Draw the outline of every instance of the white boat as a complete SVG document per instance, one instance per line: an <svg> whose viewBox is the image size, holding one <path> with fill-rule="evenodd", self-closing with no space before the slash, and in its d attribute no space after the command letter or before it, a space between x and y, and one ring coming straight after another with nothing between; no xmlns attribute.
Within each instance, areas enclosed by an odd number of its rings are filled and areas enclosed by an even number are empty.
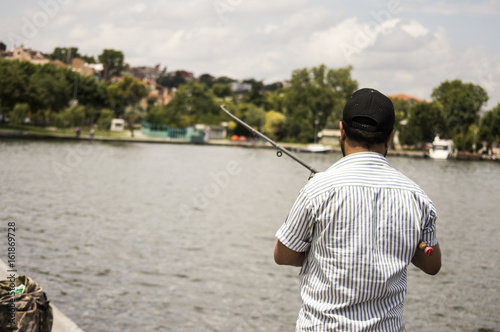
<svg viewBox="0 0 500 332"><path fill-rule="evenodd" d="M439 134L438 136L437 134L432 143L432 147L429 151L429 157L433 159L445 159L452 158L454 155L454 144L452 140L444 140L439 138Z"/></svg>
<svg viewBox="0 0 500 332"><path fill-rule="evenodd" d="M296 147L290 148L292 151L306 153L327 153L332 151L332 148L328 146L321 144L313 143L315 144L309 144L304 147Z"/></svg>

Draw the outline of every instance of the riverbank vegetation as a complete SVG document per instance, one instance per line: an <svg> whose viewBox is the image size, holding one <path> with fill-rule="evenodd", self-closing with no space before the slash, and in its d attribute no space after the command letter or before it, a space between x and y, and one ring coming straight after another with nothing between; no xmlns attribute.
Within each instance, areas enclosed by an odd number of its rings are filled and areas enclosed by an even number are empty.
<svg viewBox="0 0 500 332"><path fill-rule="evenodd" d="M229 120L219 107L223 104L237 116L272 139L294 143L304 143L313 142L317 133L323 129L337 129L345 102L350 95L359 88L359 83L351 76L353 67L329 68L324 65L294 70L286 83L265 84L250 78L241 82L225 77L215 78L208 74L188 80L179 75L160 76L156 81L170 91L171 101L164 106L156 97L147 98L148 89L145 83L126 74L119 80L97 80L91 76L81 75L67 67L53 64L35 65L26 61L0 60L0 126L25 130L37 127L54 127L63 132L71 131L74 127L96 128L101 132L107 132L114 117L125 118L131 128L142 120L155 124L161 124L173 127L185 127L198 124L215 125L226 125L230 135L248 135L248 130ZM489 97L481 86L457 80L444 82L433 89L431 101L393 99L396 111L396 129L399 134L399 142L403 145L419 148L439 134L441 138L452 138L460 151L473 150L474 138L484 143L488 150L500 139L500 104L487 111L482 110ZM243 83L244 89L235 89L231 83Z"/></svg>

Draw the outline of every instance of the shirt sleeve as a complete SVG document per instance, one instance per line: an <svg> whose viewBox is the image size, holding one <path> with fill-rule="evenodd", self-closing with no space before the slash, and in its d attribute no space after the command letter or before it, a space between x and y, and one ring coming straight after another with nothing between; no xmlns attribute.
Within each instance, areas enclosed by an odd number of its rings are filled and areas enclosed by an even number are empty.
<svg viewBox="0 0 500 332"><path fill-rule="evenodd" d="M304 252L309 250L311 241L313 226L314 215L312 212L311 203L303 189L302 189L299 195L286 218L286 220L276 233L276 236L280 242L290 249L297 252Z"/></svg>
<svg viewBox="0 0 500 332"><path fill-rule="evenodd" d="M422 231L421 240L425 242L428 246L434 246L437 244L436 227L437 213L433 203L429 200L429 212L425 215L425 219L423 223L423 227Z"/></svg>

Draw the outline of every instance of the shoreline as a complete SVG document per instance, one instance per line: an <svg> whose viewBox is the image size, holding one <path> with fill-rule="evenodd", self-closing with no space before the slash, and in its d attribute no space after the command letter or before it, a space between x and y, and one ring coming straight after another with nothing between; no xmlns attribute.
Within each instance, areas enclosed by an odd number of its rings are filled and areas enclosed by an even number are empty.
<svg viewBox="0 0 500 332"><path fill-rule="evenodd" d="M212 140L202 143L174 140L162 138L153 138L144 136L138 131L137 137L114 137L94 136L93 138L86 136L82 136L78 137L74 136L55 134L42 134L14 131L9 131L0 129L0 139L20 139L43 140L60 140L83 141L115 142L134 143L176 144L202 145L213 146L226 146L252 148L277 149L268 143L237 142L226 140ZM428 158L423 151L401 150L396 150L390 149L387 154L389 156L416 158ZM281 145L288 150L292 150L305 145L289 143L281 143ZM332 147L330 151L325 153L341 152L340 147ZM310 154L306 152L296 154Z"/></svg>

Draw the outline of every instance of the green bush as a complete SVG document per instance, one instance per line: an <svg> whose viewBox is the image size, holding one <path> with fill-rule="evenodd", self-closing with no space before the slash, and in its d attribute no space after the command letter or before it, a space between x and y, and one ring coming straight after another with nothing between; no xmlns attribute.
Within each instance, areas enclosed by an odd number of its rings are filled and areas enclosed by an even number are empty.
<svg viewBox="0 0 500 332"><path fill-rule="evenodd" d="M114 111L107 109L103 109L100 114L99 118L97 121L98 128L104 130L109 130L111 126L112 119L114 118Z"/></svg>
<svg viewBox="0 0 500 332"><path fill-rule="evenodd" d="M10 124L13 126L20 126L24 123L25 119L29 116L30 112L30 108L28 104L26 103L17 103L11 113L10 118Z"/></svg>

